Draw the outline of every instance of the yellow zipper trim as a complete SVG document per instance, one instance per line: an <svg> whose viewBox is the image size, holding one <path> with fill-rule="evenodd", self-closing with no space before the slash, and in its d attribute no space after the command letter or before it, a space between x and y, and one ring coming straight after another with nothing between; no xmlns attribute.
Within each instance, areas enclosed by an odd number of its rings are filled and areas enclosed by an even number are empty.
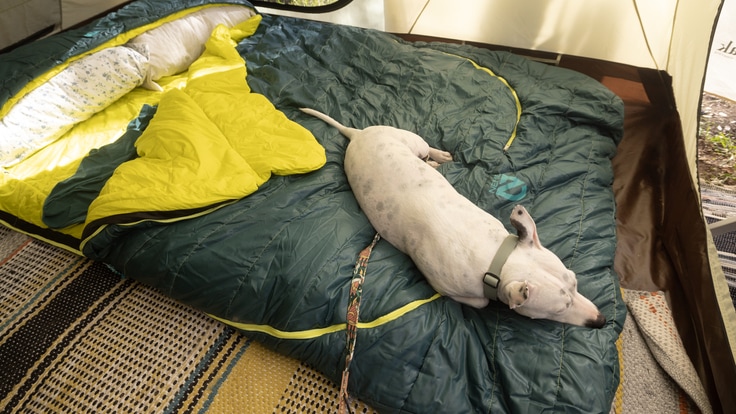
<svg viewBox="0 0 736 414"><path fill-rule="evenodd" d="M322 328L318 328L299 331L283 331L268 325L241 323L232 321L209 314L207 315L212 318L226 324L243 331L257 332L266 334L280 339L297 340L313 339L325 335L345 330L347 325L343 323L333 325ZM398 319L408 313L441 297L438 293L427 299L417 300L409 303L389 313L369 322L358 322L357 329L370 329L378 327Z"/></svg>
<svg viewBox="0 0 736 414"><path fill-rule="evenodd" d="M506 79L496 74L489 68L481 66L471 59L458 55L447 53L445 54L466 60L472 64L477 69L484 71L502 82L509 90L512 95L515 102L517 114L513 130L511 135L504 146L503 150L506 151L509 149L517 135L517 128L520 121L522 110L522 106L517 94L513 87L508 82Z"/></svg>
<svg viewBox="0 0 736 414"><path fill-rule="evenodd" d="M81 250L74 249L74 248L63 243L58 242L47 238L35 233L26 231L14 226L8 222L4 220L0 220L0 224L16 232L21 233L30 237L34 239L42 241L49 244L80 256L84 256Z"/></svg>
<svg viewBox="0 0 736 414"><path fill-rule="evenodd" d="M178 216L169 218L155 219L151 218L141 219L136 221L123 223L112 223L121 227L131 227L148 222L152 222L164 224L168 224L200 217L204 216L219 209L233 204L241 200L239 199L235 199L218 205L186 216ZM86 244L107 228L111 224L103 224L96 229L93 233L80 241L80 252L83 252ZM88 224L90 223L85 223L85 228Z"/></svg>

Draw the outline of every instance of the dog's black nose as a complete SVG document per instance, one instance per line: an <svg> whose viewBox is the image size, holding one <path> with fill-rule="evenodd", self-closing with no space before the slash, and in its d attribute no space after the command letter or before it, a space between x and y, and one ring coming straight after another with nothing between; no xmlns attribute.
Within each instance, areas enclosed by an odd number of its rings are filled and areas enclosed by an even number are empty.
<svg viewBox="0 0 736 414"><path fill-rule="evenodd" d="M597 329L603 327L606 323L606 319L604 315L600 313L598 313L597 317L594 319L589 320L586 324L586 327L592 328L596 328Z"/></svg>

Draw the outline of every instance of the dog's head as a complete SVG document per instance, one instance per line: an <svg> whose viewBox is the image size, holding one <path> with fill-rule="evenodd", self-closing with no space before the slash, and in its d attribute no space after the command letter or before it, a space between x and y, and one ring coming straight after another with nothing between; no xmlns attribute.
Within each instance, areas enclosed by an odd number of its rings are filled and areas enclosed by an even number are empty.
<svg viewBox="0 0 736 414"><path fill-rule="evenodd" d="M599 328L606 324L606 319L594 304L577 291L577 280L574 272L566 268L559 258L540 243L534 221L523 206L517 205L511 214L511 223L516 228L519 238L517 246L509 256L506 263L501 270L498 294L498 298L519 314L532 318L542 318L575 325Z"/></svg>

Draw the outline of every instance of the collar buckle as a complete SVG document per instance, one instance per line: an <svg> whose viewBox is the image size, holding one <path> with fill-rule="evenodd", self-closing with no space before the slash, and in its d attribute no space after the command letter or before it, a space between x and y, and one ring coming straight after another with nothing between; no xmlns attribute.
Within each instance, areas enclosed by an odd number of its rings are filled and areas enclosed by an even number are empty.
<svg viewBox="0 0 736 414"><path fill-rule="evenodd" d="M483 284L484 296L492 300L498 300L498 287L500 283L500 273L509 256L516 246L518 242L518 236L510 234L502 241L501 245L492 260L488 270L483 277Z"/></svg>

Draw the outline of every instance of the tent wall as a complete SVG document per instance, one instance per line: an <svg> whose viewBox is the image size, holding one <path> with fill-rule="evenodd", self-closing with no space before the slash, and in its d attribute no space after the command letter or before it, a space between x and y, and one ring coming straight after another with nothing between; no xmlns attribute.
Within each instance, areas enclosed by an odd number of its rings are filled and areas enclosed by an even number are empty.
<svg viewBox="0 0 736 414"><path fill-rule="evenodd" d="M527 0L523 2L512 0L467 0L460 2L449 0L416 0L397 2L388 0L384 2L387 16L386 30L392 32L405 32L409 28L412 34L427 35L485 43L500 44L519 48L588 57L646 67L654 67L653 63L642 34L636 12L630 1L604 1L582 2L574 0ZM673 20L661 17L673 15L674 2L666 1L650 2L640 10L650 35L650 43L661 67L666 60L669 37ZM660 10L655 10L651 3L658 3ZM413 3L411 7L403 3Z"/></svg>
<svg viewBox="0 0 736 414"><path fill-rule="evenodd" d="M697 184L697 174L696 164L699 108L712 35L715 27L715 23L721 4L721 0L682 0L677 2L678 6L675 16L667 65L663 68L673 77L673 89L678 110L681 119L687 159L694 180Z"/></svg>
<svg viewBox="0 0 736 414"><path fill-rule="evenodd" d="M61 14L60 7L58 0L3 0L0 4L0 49L8 47L12 45L47 29L52 30L60 24L60 18Z"/></svg>
<svg viewBox="0 0 736 414"><path fill-rule="evenodd" d="M110 10L132 0L1 0L0 5L0 49L11 47L15 44L75 26L97 15Z"/></svg>
<svg viewBox="0 0 736 414"><path fill-rule="evenodd" d="M77 24L109 10L131 0L60 0L61 8L61 29L63 30L72 27Z"/></svg>
<svg viewBox="0 0 736 414"><path fill-rule="evenodd" d="M705 90L710 93L735 101L736 101L736 78L734 75L736 72L736 1L732 0L728 0L723 6L718 22L713 41L713 45L710 52L709 62L705 85Z"/></svg>

